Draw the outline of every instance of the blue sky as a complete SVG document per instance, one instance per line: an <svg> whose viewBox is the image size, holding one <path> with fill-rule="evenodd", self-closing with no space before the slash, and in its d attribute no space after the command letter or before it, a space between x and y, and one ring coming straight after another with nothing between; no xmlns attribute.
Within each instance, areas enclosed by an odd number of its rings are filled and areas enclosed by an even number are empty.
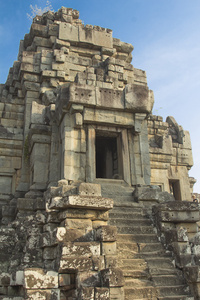
<svg viewBox="0 0 200 300"><path fill-rule="evenodd" d="M198 181L195 185L194 191L200 192L200 155L199 151L200 147L200 128L199 124L200 104L200 39L199 35L200 27L200 0L127 0L123 1L119 0L52 0L51 3L55 11L62 6L71 7L80 11L80 18L86 24L98 25L113 30L113 36L120 39L125 42L131 43L134 47L132 64L136 67L146 71L149 88L153 90L155 98L154 113L163 116L164 120L169 115L174 116L176 120L184 129L190 131L193 149L194 165L190 172L190 176L195 177ZM29 30L31 22L25 14L30 13L30 4L44 7L47 0L0 0L0 83L5 83L9 69L17 58L19 42Z"/></svg>

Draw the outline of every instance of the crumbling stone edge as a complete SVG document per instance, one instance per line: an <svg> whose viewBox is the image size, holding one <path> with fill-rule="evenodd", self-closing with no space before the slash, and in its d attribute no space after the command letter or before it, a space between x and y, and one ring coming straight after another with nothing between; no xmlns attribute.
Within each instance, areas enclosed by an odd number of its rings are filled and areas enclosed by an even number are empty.
<svg viewBox="0 0 200 300"><path fill-rule="evenodd" d="M17 198L17 204L18 212L15 220L9 225L8 230L1 229L1 236L5 238L6 234L16 241L7 245L7 250L10 254L10 264L4 264L4 271L0 277L0 285L6 296L0 299L8 299L7 297L14 295L17 300L28 299L87 299L109 299L116 294L120 295L122 300L124 294L123 289L124 281L122 269L117 268L116 255L116 227L107 225L107 222L109 217L108 212L113 206L113 200L101 197L101 187L99 184L83 183L72 183L69 185L67 180L60 180L57 187L49 187L42 198L37 197L33 199L34 193L30 192L26 194L25 198ZM16 252L20 244L24 246ZM26 198L31 195L32 198Z"/></svg>
<svg viewBox="0 0 200 300"><path fill-rule="evenodd" d="M200 299L200 232L198 231L200 218L199 213L200 211L198 203L191 202L187 201L171 201L163 203L158 203L152 207L152 215L156 229L157 227L158 236L164 245L167 250L171 251L174 258L174 262L177 268L183 271L184 276L195 298L196 299Z"/></svg>

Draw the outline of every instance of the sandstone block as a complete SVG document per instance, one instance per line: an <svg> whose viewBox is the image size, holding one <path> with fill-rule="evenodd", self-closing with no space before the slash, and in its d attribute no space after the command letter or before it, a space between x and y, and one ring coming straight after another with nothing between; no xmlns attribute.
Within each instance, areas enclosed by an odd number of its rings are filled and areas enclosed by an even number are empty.
<svg viewBox="0 0 200 300"><path fill-rule="evenodd" d="M17 201L17 206L18 210L35 210L35 204L36 200L35 199L23 198L18 198Z"/></svg>
<svg viewBox="0 0 200 300"><path fill-rule="evenodd" d="M165 222L184 223L193 223L198 222L199 218L199 213L198 204L192 202L184 201L169 201L171 202L161 204L156 207L153 208L154 213L158 215L156 216L161 220Z"/></svg>
<svg viewBox="0 0 200 300"><path fill-rule="evenodd" d="M200 232L197 232L193 238L192 237L191 242L195 245L200 245Z"/></svg>
<svg viewBox="0 0 200 300"><path fill-rule="evenodd" d="M145 113L151 112L153 106L154 100L152 92L151 92L147 89L149 88L144 86L133 84L127 84L125 88L125 107L129 110L136 112Z"/></svg>
<svg viewBox="0 0 200 300"><path fill-rule="evenodd" d="M83 117L81 113L76 113L75 112L74 117L75 128L80 128L83 124Z"/></svg>
<svg viewBox="0 0 200 300"><path fill-rule="evenodd" d="M117 253L117 249L116 242L102 242L102 255L116 255Z"/></svg>
<svg viewBox="0 0 200 300"><path fill-rule="evenodd" d="M200 267L198 266L188 266L184 268L185 273L184 271L184 273L186 276L187 281L191 283L193 283L200 282Z"/></svg>
<svg viewBox="0 0 200 300"><path fill-rule="evenodd" d="M110 300L119 300L124 299L124 291L123 287L119 288L121 287L110 287Z"/></svg>
<svg viewBox="0 0 200 300"><path fill-rule="evenodd" d="M8 273L1 273L0 278L0 286L9 286L12 281L11 275Z"/></svg>
<svg viewBox="0 0 200 300"><path fill-rule="evenodd" d="M79 187L79 195L82 195L87 196L85 195L92 196L101 196L101 186L100 184L86 183L81 183Z"/></svg>
<svg viewBox="0 0 200 300"><path fill-rule="evenodd" d="M97 89L97 106L104 107L111 107L120 109L124 109L124 105L123 92L117 90L102 88L98 88L100 89Z"/></svg>
<svg viewBox="0 0 200 300"><path fill-rule="evenodd" d="M42 269L34 268L24 269L24 287L27 289L49 289L54 288L54 289L58 288L58 273L53 271L48 271L46 272Z"/></svg>
<svg viewBox="0 0 200 300"><path fill-rule="evenodd" d="M112 48L112 33L110 32L108 32L103 28L98 27L99 30L95 30L96 28L90 25L86 25L85 27L79 27L79 38L80 42L91 44L96 44L94 45L102 46L108 48Z"/></svg>
<svg viewBox="0 0 200 300"><path fill-rule="evenodd" d="M94 241L95 237L95 232L92 230L86 233L85 230L81 229L68 229L65 236L64 237L64 242L69 242L73 241L78 242L83 242Z"/></svg>
<svg viewBox="0 0 200 300"><path fill-rule="evenodd" d="M175 211L169 211L171 212L162 211L160 214L161 219L166 222L168 221L169 222L179 223L180 222L197 222L199 219L199 212L181 211L183 212Z"/></svg>
<svg viewBox="0 0 200 300"><path fill-rule="evenodd" d="M65 243L62 249L62 256L84 256L90 257L92 255L96 256L100 255L100 243L98 242L94 242L90 241L92 242L75 242L73 243L69 242Z"/></svg>
<svg viewBox="0 0 200 300"><path fill-rule="evenodd" d="M60 290L58 289L41 289L35 290L37 289L31 290L31 289L26 291L26 299L31 300L37 300L35 299L44 300L60 300Z"/></svg>
<svg viewBox="0 0 200 300"><path fill-rule="evenodd" d="M44 25L34 23L31 25L30 34L33 37L34 36L47 37L47 27Z"/></svg>
<svg viewBox="0 0 200 300"><path fill-rule="evenodd" d="M109 217L109 215L107 211L106 212L99 210L101 211L96 210L84 209L78 209L68 208L68 209L64 211L59 213L59 220L62 220L68 218L79 218L83 219L84 218L94 220L107 221Z"/></svg>
<svg viewBox="0 0 200 300"><path fill-rule="evenodd" d="M53 43L49 40L51 39L46 38L42 38L42 37L35 36L33 40L33 43L36 47L40 47L51 48L52 44Z"/></svg>
<svg viewBox="0 0 200 300"><path fill-rule="evenodd" d="M183 227L179 227L177 230L177 237L179 242L187 242L188 240L187 229Z"/></svg>
<svg viewBox="0 0 200 300"><path fill-rule="evenodd" d="M108 198L105 198L97 196L86 196L78 195L80 196L71 195L73 196L63 197L55 197L51 199L51 203L49 207L52 208L68 208L66 207L83 208L93 209L104 210L108 210L112 208L113 206L113 200Z"/></svg>
<svg viewBox="0 0 200 300"><path fill-rule="evenodd" d="M105 266L106 270L108 268L117 268L117 264L118 264L117 260L117 256L115 255L116 256L111 255L110 257L110 255L106 255L105 258Z"/></svg>
<svg viewBox="0 0 200 300"><path fill-rule="evenodd" d="M31 122L34 123L38 124L42 124L44 123L45 113L45 106L37 103L38 102L34 101L32 102L31 117Z"/></svg>
<svg viewBox="0 0 200 300"><path fill-rule="evenodd" d="M59 28L58 24L49 24L48 29L48 35L51 36L58 36Z"/></svg>
<svg viewBox="0 0 200 300"><path fill-rule="evenodd" d="M60 39L56 39L54 44L54 48L57 49L64 49L62 48L68 49L70 47L70 43L66 41Z"/></svg>
<svg viewBox="0 0 200 300"><path fill-rule="evenodd" d="M105 241L109 242L116 241L117 229L115 226L111 226L107 225L108 226L102 226L98 228L96 233L97 237L97 240L107 242Z"/></svg>
<svg viewBox="0 0 200 300"><path fill-rule="evenodd" d="M50 70L43 70L42 73L42 77L45 78L49 78L54 77L52 78L56 77L56 71Z"/></svg>
<svg viewBox="0 0 200 300"><path fill-rule="evenodd" d="M117 268L107 268L109 269L101 270L100 272L102 279L103 286L108 287L120 287L124 286L124 279L122 270Z"/></svg>
<svg viewBox="0 0 200 300"><path fill-rule="evenodd" d="M93 221L92 224L93 228L96 229L99 227L104 226L108 225L107 224L107 221L103 221L97 220L95 221Z"/></svg>
<svg viewBox="0 0 200 300"><path fill-rule="evenodd" d="M59 39L66 41L71 41L78 42L79 40L78 33L79 35L78 29L79 28L68 23L61 22L59 25Z"/></svg>
<svg viewBox="0 0 200 300"><path fill-rule="evenodd" d="M93 270L98 271L102 269L105 269L105 257L102 255L98 256L92 256L93 268Z"/></svg>
<svg viewBox="0 0 200 300"><path fill-rule="evenodd" d="M72 103L85 104L91 105L95 105L96 103L96 97L95 88L90 86L85 85L79 86L74 84L70 86L69 91L70 92L68 95L67 100ZM64 95L67 91L66 90L64 94L64 90L63 89L62 98ZM65 98L66 100L66 95Z"/></svg>
<svg viewBox="0 0 200 300"><path fill-rule="evenodd" d="M92 287L99 286L100 284L100 278L98 272L92 271L85 271L83 272L79 272L77 276L77 280L80 286L81 285L83 287Z"/></svg>
<svg viewBox="0 0 200 300"><path fill-rule="evenodd" d="M173 250L176 255L182 254L186 254L186 255L190 254L191 256L191 248L189 244L190 243L184 242L175 242L173 243L172 244Z"/></svg>
<svg viewBox="0 0 200 300"><path fill-rule="evenodd" d="M109 300L110 298L109 288L101 287L95 287L95 295L94 299L97 300Z"/></svg>
<svg viewBox="0 0 200 300"><path fill-rule="evenodd" d="M180 165L193 166L193 160L192 153L191 149L177 149L178 154L177 161L178 159L178 164Z"/></svg>
<svg viewBox="0 0 200 300"><path fill-rule="evenodd" d="M65 222L65 228L68 229L82 229L86 231L87 232L91 230L92 230L92 222L91 220L83 219L66 219Z"/></svg>
<svg viewBox="0 0 200 300"><path fill-rule="evenodd" d="M55 247L47 247L43 249L43 259L46 260L51 260L56 259L57 255L58 255L58 251L57 246L53 246Z"/></svg>
<svg viewBox="0 0 200 300"><path fill-rule="evenodd" d="M73 256L74 257L67 257L67 259L65 259L61 258L60 263L59 272L74 272L78 270L81 271L88 271L93 269L93 264L91 258L87 257L80 257L82 256L77 257Z"/></svg>
<svg viewBox="0 0 200 300"><path fill-rule="evenodd" d="M86 108L84 110L83 118L84 116L84 121L88 123L96 123L100 125L108 125L112 124L124 126L133 127L135 123L134 119L132 114L125 112L114 111L110 111L102 109L98 109ZM106 104L108 105L112 105L112 107L116 107L115 106L114 104L108 104L109 102Z"/></svg>
<svg viewBox="0 0 200 300"><path fill-rule="evenodd" d="M78 299L83 300L93 300L94 298L94 288L92 287L81 287L78 295Z"/></svg>

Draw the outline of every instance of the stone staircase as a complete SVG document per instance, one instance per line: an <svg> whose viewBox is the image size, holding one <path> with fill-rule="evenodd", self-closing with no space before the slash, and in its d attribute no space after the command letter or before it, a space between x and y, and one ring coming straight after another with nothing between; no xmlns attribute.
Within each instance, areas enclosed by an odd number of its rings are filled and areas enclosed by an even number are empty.
<svg viewBox="0 0 200 300"><path fill-rule="evenodd" d="M125 279L125 300L143 299L170 300L190 300L194 299L190 294L189 288L185 282L181 271L175 268L171 254L164 249L156 234L156 230L153 226L151 221L146 212L145 207L141 204L135 202L132 195L133 189L124 185L120 180L119 183L101 183L103 196L114 198L114 207L110 214L109 224L117 226L118 233L117 238L117 256L118 265L123 271Z"/></svg>

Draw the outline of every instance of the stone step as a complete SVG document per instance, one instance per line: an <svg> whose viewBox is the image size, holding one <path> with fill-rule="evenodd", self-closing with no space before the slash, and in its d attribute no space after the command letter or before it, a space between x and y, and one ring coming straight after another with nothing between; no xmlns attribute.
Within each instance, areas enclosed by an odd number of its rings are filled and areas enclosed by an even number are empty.
<svg viewBox="0 0 200 300"><path fill-rule="evenodd" d="M151 224L152 224L150 220L145 218L141 219L136 219L136 220L132 218L120 218L112 217L110 221L109 222L110 225L113 225L118 227L119 225L119 227L126 226L139 226L137 225L144 226L151 226Z"/></svg>
<svg viewBox="0 0 200 300"><path fill-rule="evenodd" d="M119 212L119 213L123 212L128 213L132 213L134 214L135 212L144 213L144 211L143 207L136 205L135 206L133 202L130 206L126 206L122 205L124 206L116 205L114 203L114 206L112 210L112 212Z"/></svg>
<svg viewBox="0 0 200 300"><path fill-rule="evenodd" d="M157 243L158 241L158 236L157 238L156 234L142 234L144 235L138 234L117 234L117 241L120 242L128 242L145 243L153 243L153 242Z"/></svg>
<svg viewBox="0 0 200 300"><path fill-rule="evenodd" d="M12 296L8 296L10 297L0 295L0 300L25 300L25 298L24 297Z"/></svg>
<svg viewBox="0 0 200 300"><path fill-rule="evenodd" d="M181 276L169 275L161 275L157 276L152 276L152 279L156 287L157 286L168 286L179 285L183 285L185 283L184 280Z"/></svg>
<svg viewBox="0 0 200 300"><path fill-rule="evenodd" d="M133 201L123 201L125 202L119 201L115 201L115 198L112 198L114 201L114 207L120 207L129 208L131 210L135 209L140 208L144 210L144 208L143 204L138 203ZM112 197L108 197L110 198Z"/></svg>
<svg viewBox="0 0 200 300"><path fill-rule="evenodd" d="M171 254L169 253L165 253L165 251L164 250L160 251L148 252L144 253L140 253L133 250L132 251L128 250L122 250L124 249L119 250L118 248L118 254L117 254L120 259L140 259L144 258L161 257L171 257Z"/></svg>
<svg viewBox="0 0 200 300"><path fill-rule="evenodd" d="M157 241L158 242L150 243L139 243L137 244L139 248L139 252L142 253L148 253L158 251L162 251L166 252L166 251L163 247L161 243Z"/></svg>
<svg viewBox="0 0 200 300"><path fill-rule="evenodd" d="M108 196L116 197L119 196L132 196L134 189L135 188L130 187L123 182L124 181L118 180L116 181L111 179L109 183L107 178L105 183L105 179L97 179L98 182L96 182L101 184L101 190L103 197Z"/></svg>
<svg viewBox="0 0 200 300"><path fill-rule="evenodd" d="M120 250L125 251L132 251L136 253L152 253L152 254L156 252L157 251L164 251L162 252L166 253L166 251L163 247L161 243L145 243L127 242L121 242L117 241L117 248L120 252Z"/></svg>
<svg viewBox="0 0 200 300"><path fill-rule="evenodd" d="M194 297L185 295L179 295L175 296L175 295L173 296L160 296L156 299L161 300L194 300Z"/></svg>
<svg viewBox="0 0 200 300"><path fill-rule="evenodd" d="M128 287L151 287L153 286L153 282L149 280L144 279L140 279L136 278L125 277L125 286Z"/></svg>
<svg viewBox="0 0 200 300"><path fill-rule="evenodd" d="M155 257L153 258L146 258L146 260L148 264L150 270L153 269L161 268L166 269L173 269L175 268L173 263L171 259L166 257Z"/></svg>
<svg viewBox="0 0 200 300"><path fill-rule="evenodd" d="M161 276L159 275L176 275L177 277L178 271L176 268L168 268L156 267L158 268L153 267L155 268L149 268L149 273L150 271L151 276L157 275Z"/></svg>
<svg viewBox="0 0 200 300"><path fill-rule="evenodd" d="M124 288L125 296L125 300L146 299L154 299L156 300L157 294L156 294L157 292L155 288L156 287L126 287Z"/></svg>
<svg viewBox="0 0 200 300"><path fill-rule="evenodd" d="M133 279L131 278L137 279L135 278L144 279L149 279L150 277L150 273L149 275L148 269L140 270L128 270L122 267L120 268L124 270L123 271L124 278L129 278Z"/></svg>
<svg viewBox="0 0 200 300"><path fill-rule="evenodd" d="M120 259L119 257L118 262L119 269L120 268L124 270L146 270L147 268L147 262L143 259Z"/></svg>
<svg viewBox="0 0 200 300"><path fill-rule="evenodd" d="M126 243L120 242L117 241L117 251L118 255L121 255L123 253L128 253L132 255L135 255L139 253L139 249L138 244L134 242L130 243Z"/></svg>
<svg viewBox="0 0 200 300"><path fill-rule="evenodd" d="M141 220L148 220L148 219L145 214L143 214L140 212L134 211L136 212L127 212L121 211L117 212L114 210L113 210L109 212L110 222L113 219L124 219Z"/></svg>
<svg viewBox="0 0 200 300"><path fill-rule="evenodd" d="M135 196L131 195L127 194L129 195L123 195L113 196L112 194L112 199L115 201L113 202L117 204L116 205L119 203L124 205L124 203L128 202L128 204L133 203L137 204L138 206L138 203L134 202L134 197Z"/></svg>
<svg viewBox="0 0 200 300"><path fill-rule="evenodd" d="M148 234L153 234L155 232L153 227L149 226L118 226L117 228L117 232L120 234L141 234L139 235Z"/></svg>
<svg viewBox="0 0 200 300"><path fill-rule="evenodd" d="M186 286L180 271L176 269L172 261L171 252L165 250L161 243L159 241L156 233L151 221L146 214L144 207L140 204L134 202L130 203L126 202L126 206L124 206L122 201L117 203L114 198L115 203L113 209L110 213L109 225L117 226L117 259L119 268L121 268L123 272L125 280L125 300L134 300L138 299L145 300L149 299L153 300L166 299L193 300L188 297L189 290ZM118 195L116 199L120 199L124 201L125 197L122 198Z"/></svg>
<svg viewBox="0 0 200 300"><path fill-rule="evenodd" d="M189 287L188 287L184 285L179 285L177 286L163 286L163 287L161 286L157 288L158 292L159 295L164 296L171 296L184 295L188 295L189 291Z"/></svg>

